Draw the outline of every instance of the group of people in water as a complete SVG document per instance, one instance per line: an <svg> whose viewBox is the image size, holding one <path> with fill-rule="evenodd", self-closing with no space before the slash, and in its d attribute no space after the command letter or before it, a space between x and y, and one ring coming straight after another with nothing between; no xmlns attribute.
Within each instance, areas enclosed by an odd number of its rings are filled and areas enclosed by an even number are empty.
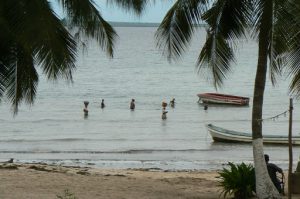
<svg viewBox="0 0 300 199"><path fill-rule="evenodd" d="M268 172L272 181L279 192L282 193L283 190L281 186L282 186L282 182L280 182L276 175L277 172L282 174L283 176L283 172L281 168L280 168L276 165L272 163L269 163L269 157L266 153L264 156L267 166ZM161 116L162 120L166 120L168 111L167 112L166 108L168 105L169 104L164 101L162 103L162 114ZM89 102L88 101L84 101L84 110L83 108L84 116L87 117L88 115L88 106ZM135 110L135 99L132 99L129 107L131 111ZM169 102L170 107L174 108L175 106L175 98L174 98ZM101 104L101 109L105 108L104 99L102 99ZM207 110L207 106L205 106L204 109Z"/></svg>
<svg viewBox="0 0 300 199"><path fill-rule="evenodd" d="M161 116L163 120L167 119L167 115L168 111L167 112L166 108L168 105L164 100L162 103L162 116ZM83 108L84 116L87 117L88 115L88 107L89 103L88 101L84 101L84 110ZM129 105L130 110L135 110L135 99L132 99L130 103L130 107ZM172 108L176 107L175 106L175 98L174 98L169 102L171 103L169 103ZM101 100L101 106L100 104L101 109L104 109L105 107L104 99Z"/></svg>
<svg viewBox="0 0 300 199"><path fill-rule="evenodd" d="M163 120L166 120L167 119L167 115L168 111L167 112L166 108L168 105L164 100L162 103L162 116L161 116ZM169 103L172 108L176 107L175 106L175 98L174 98L169 102L171 103Z"/></svg>

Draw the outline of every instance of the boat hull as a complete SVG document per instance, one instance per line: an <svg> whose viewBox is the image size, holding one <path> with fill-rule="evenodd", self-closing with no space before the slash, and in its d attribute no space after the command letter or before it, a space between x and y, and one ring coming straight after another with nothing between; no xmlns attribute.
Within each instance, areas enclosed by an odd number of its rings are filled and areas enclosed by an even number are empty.
<svg viewBox="0 0 300 199"><path fill-rule="evenodd" d="M242 143L252 143L252 135L248 133L244 133L235 131L228 130L220 127L215 126L211 124L207 124L209 125L206 125L208 131L211 135L213 140L216 142L221 142ZM266 144L288 144L288 136L267 135L263 137L263 142ZM295 145L300 145L300 136L296 136L292 137L292 144Z"/></svg>
<svg viewBox="0 0 300 199"><path fill-rule="evenodd" d="M235 105L249 105L249 98L240 96L228 95L224 94L212 93L200 93L202 94L197 94L198 98L199 96L199 102L200 100L204 103L222 104Z"/></svg>

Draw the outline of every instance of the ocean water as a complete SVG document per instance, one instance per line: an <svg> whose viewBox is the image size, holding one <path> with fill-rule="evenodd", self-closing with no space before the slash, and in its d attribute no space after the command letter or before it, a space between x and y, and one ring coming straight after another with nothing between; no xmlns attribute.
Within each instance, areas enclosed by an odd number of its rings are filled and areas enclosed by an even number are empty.
<svg viewBox="0 0 300 199"><path fill-rule="evenodd" d="M0 103L0 161L4 161L10 158L15 158L17 162L42 162L67 165L91 166L103 168L152 168L172 170L199 169L221 169L228 161L252 163L252 144L241 144L217 143L213 142L205 127L208 123L238 131L251 132L251 114L252 102L246 107L209 106L207 112L197 102L197 93L216 91L205 75L197 75L195 68L195 63L205 39L205 29L199 29L192 42L191 46L180 60L170 63L166 59L156 47L154 37L156 27L116 27L119 37L116 47L114 58L110 59L97 46L94 41L89 42L88 53L79 53L77 69L74 73L74 83L70 84L62 80L55 82L47 81L41 72L36 101L32 107L22 105L17 116L13 116L10 106L6 98ZM243 40L238 47L236 62L224 85L218 92L246 96L252 99L257 55L257 45L254 41ZM287 110L289 105L288 80L281 78L275 88L268 79L264 103L264 118L271 117ZM263 129L265 134L287 135L288 129L288 116L282 116L275 120L265 120ZM288 146L265 146L265 152L269 154L271 160L284 168L288 167ZM294 99L293 135L299 135L300 131L299 121L300 111L300 102ZM161 104L163 100L169 102L174 96L176 100L175 108L168 107L167 120L161 121ZM83 101L89 101L89 116L84 119L83 112ZM300 147L294 147L294 163L296 163L300 154ZM129 103L133 97L136 101L136 108L133 112L129 110ZM102 110L100 107L101 99L105 100L106 107Z"/></svg>

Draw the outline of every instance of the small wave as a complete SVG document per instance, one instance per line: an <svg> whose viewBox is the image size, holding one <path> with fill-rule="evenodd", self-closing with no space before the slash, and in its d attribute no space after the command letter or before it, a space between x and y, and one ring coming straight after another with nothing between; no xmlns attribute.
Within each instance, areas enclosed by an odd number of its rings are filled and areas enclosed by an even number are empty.
<svg viewBox="0 0 300 199"><path fill-rule="evenodd" d="M95 141L95 139L78 138L63 138L59 139L50 139L38 140L18 139L14 139L0 140L0 143L4 143L19 142L66 142L83 141Z"/></svg>
<svg viewBox="0 0 300 199"><path fill-rule="evenodd" d="M129 150L114 152L115 153L121 153L132 154L143 153L147 153L164 152L192 152L203 151L207 151L207 149L132 149L134 150Z"/></svg>
<svg viewBox="0 0 300 199"><path fill-rule="evenodd" d="M48 122L53 123L60 122L58 123L75 122L82 121L78 119L40 119L38 120L33 120L28 122L35 123ZM26 122L28 121L23 121Z"/></svg>
<svg viewBox="0 0 300 199"><path fill-rule="evenodd" d="M0 140L0 143L14 143L31 142L29 143L38 142L76 142L80 141L91 142L97 142L118 141L128 141L128 139L121 139L123 138L115 139L98 139L80 138L60 138L58 139L40 139L42 140L36 139L37 140L29 139L14 139ZM138 139L136 140L129 140L132 141L145 141L142 139Z"/></svg>
<svg viewBox="0 0 300 199"><path fill-rule="evenodd" d="M131 154L146 153L165 152L197 152L208 151L208 149L164 149L137 149L139 150L132 149L134 150L115 151L71 151L73 150L67 151L62 151L48 150L50 151L44 150L24 151L0 151L0 155L2 153L8 154L7 153L26 154L37 154L42 153L47 154L45 153L52 154L61 154L65 153L70 154Z"/></svg>
<svg viewBox="0 0 300 199"><path fill-rule="evenodd" d="M82 141L87 142L123 142L127 141L134 142L153 141L161 141L161 139L133 139L127 138L129 139L123 138L115 138L117 139L111 138L103 139L99 138L94 139L88 138L58 138L54 139L4 139L0 140L0 143L22 143L27 142L31 143L38 142L78 142ZM184 139L180 138L176 138L172 139L167 139L167 141L188 141L193 140L192 138Z"/></svg>
<svg viewBox="0 0 300 199"><path fill-rule="evenodd" d="M34 123L32 124L39 123L72 123L80 121L83 121L79 119L38 119L36 120L18 120L17 122L20 123ZM0 119L0 122L11 123L16 123L16 121L17 120L8 120Z"/></svg>

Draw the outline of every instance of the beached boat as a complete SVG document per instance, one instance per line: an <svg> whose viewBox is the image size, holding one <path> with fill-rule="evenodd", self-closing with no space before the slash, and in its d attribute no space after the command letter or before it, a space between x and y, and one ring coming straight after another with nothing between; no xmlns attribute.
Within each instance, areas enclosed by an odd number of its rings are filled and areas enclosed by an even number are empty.
<svg viewBox="0 0 300 199"><path fill-rule="evenodd" d="M249 103L249 98L247 97L238 96L225 94L211 93L201 93L196 95L199 97L199 101L201 101L204 103L209 103L222 104L239 105L248 105Z"/></svg>
<svg viewBox="0 0 300 199"><path fill-rule="evenodd" d="M219 142L240 142L251 143L252 141L252 136L250 133L246 133L229 130L209 124L205 126L208 128L207 129L211 135L214 141ZM263 138L263 142L266 144L288 144L288 136L276 135L264 135ZM293 136L292 139L292 144L296 145L300 145L300 136Z"/></svg>

